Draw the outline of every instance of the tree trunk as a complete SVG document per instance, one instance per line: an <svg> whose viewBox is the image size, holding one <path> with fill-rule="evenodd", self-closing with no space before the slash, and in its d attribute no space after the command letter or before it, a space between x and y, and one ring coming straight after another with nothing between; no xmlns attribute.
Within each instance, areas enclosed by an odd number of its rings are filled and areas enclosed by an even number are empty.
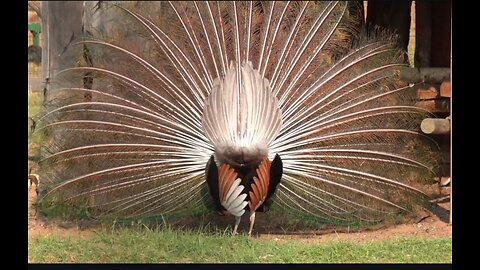
<svg viewBox="0 0 480 270"><path fill-rule="evenodd" d="M74 1L70 2L64 1L42 1L42 79L45 84L44 89L44 99L45 101L50 88L51 80L55 73L61 70L73 66L77 56L82 48L71 46L75 39L81 36L82 32L83 2L79 1Z"/></svg>

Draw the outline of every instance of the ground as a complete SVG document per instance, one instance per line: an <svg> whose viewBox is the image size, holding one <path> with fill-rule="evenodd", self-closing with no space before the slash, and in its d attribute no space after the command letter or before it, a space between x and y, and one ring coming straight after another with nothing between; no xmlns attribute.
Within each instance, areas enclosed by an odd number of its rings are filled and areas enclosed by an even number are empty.
<svg viewBox="0 0 480 270"><path fill-rule="evenodd" d="M294 234L276 234L259 232L258 238L268 238L280 241L283 239L295 239L306 242L318 242L334 240L345 240L359 243L368 242L401 236L415 236L421 238L452 237L452 227L448 222L448 218L449 202L439 204L432 212L427 212L419 218L408 223L394 226L381 226L377 228L366 231L358 232L339 232L338 230L330 229L315 231L302 232ZM33 238L40 235L45 236L50 235L71 236L73 237L82 235L87 236L93 234L94 230L99 228L101 225L91 222L53 221L36 217L34 209L32 205L36 198L35 185L28 192L28 237L29 241Z"/></svg>

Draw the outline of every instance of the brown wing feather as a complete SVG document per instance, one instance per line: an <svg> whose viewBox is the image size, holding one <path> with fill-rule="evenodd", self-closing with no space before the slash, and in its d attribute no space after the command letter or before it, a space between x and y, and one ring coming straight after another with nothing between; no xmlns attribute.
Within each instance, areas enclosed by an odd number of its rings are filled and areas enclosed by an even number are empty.
<svg viewBox="0 0 480 270"><path fill-rule="evenodd" d="M251 184L251 189L250 193L251 193L254 195L250 197L250 201L253 202L257 202L261 199L258 195L262 194L261 193L258 186L258 181L259 181L257 177L254 177L254 183Z"/></svg>
<svg viewBox="0 0 480 270"><path fill-rule="evenodd" d="M268 192L270 177L270 162L268 159L264 159L260 164L257 169L257 173L258 177L254 177L254 183L251 184L250 199L249 205L250 211L254 211L264 202Z"/></svg>
<svg viewBox="0 0 480 270"><path fill-rule="evenodd" d="M259 181L261 186L261 190L268 190L269 183L270 177L269 171L270 167L270 161L269 163L268 159L265 159L260 165L258 169L257 170L257 174L259 174L259 176L258 176L261 181Z"/></svg>
<svg viewBox="0 0 480 270"><path fill-rule="evenodd" d="M253 210L255 206L253 205L254 203L259 201L260 200L256 197L254 192L252 188L252 191L249 192L250 199L249 204L250 211L253 211L252 208Z"/></svg>
<svg viewBox="0 0 480 270"><path fill-rule="evenodd" d="M230 187L237 177L237 173L227 164L222 164L219 169L219 177L218 182L219 180L219 189L220 201L224 201Z"/></svg>
<svg viewBox="0 0 480 270"><path fill-rule="evenodd" d="M223 192L225 189L225 184L226 184L224 180L225 179L225 175L228 167L222 164L219 168L218 171L219 172L218 181L219 190L220 200L221 202L224 198L222 196Z"/></svg>
<svg viewBox="0 0 480 270"><path fill-rule="evenodd" d="M228 177L227 179L226 176L228 172L228 165L221 165L219 169L219 193L221 201L225 200L224 199L225 190L227 190L227 188L226 186L228 181Z"/></svg>

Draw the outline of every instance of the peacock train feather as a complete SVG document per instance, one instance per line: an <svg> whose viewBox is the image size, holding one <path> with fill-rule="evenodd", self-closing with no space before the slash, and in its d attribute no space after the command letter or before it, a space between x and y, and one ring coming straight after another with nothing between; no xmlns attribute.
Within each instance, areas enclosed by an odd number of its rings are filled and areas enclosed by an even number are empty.
<svg viewBox="0 0 480 270"><path fill-rule="evenodd" d="M281 213L296 214L330 223L377 222L392 214L407 213L429 201L421 186L435 173L434 142L419 132L420 121L429 113L415 106L413 86L399 80L400 71L409 65L403 62L403 52L396 48L394 38L380 30L366 31L360 23L358 6L349 2L194 2L126 3L109 8L114 22L107 31L101 31L72 45L87 48L91 59L57 73L45 104L47 108L37 129L45 137L40 164L42 176L41 201L43 205L68 204L87 209L93 216L134 217L164 216L212 211L237 217L249 212L271 210ZM93 83L85 85L87 75Z"/></svg>

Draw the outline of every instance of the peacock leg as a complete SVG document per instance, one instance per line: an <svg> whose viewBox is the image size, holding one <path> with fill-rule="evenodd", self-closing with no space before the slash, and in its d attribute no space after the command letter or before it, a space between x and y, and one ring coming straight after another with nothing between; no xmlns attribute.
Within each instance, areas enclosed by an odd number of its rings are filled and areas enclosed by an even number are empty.
<svg viewBox="0 0 480 270"><path fill-rule="evenodd" d="M235 216L235 224L233 232L232 236L233 235L239 234L237 232L238 226L240 222L241 218L241 216Z"/></svg>
<svg viewBox="0 0 480 270"><path fill-rule="evenodd" d="M253 228L255 220L255 212L252 212L250 216L250 226L248 234L250 237L253 229Z"/></svg>

